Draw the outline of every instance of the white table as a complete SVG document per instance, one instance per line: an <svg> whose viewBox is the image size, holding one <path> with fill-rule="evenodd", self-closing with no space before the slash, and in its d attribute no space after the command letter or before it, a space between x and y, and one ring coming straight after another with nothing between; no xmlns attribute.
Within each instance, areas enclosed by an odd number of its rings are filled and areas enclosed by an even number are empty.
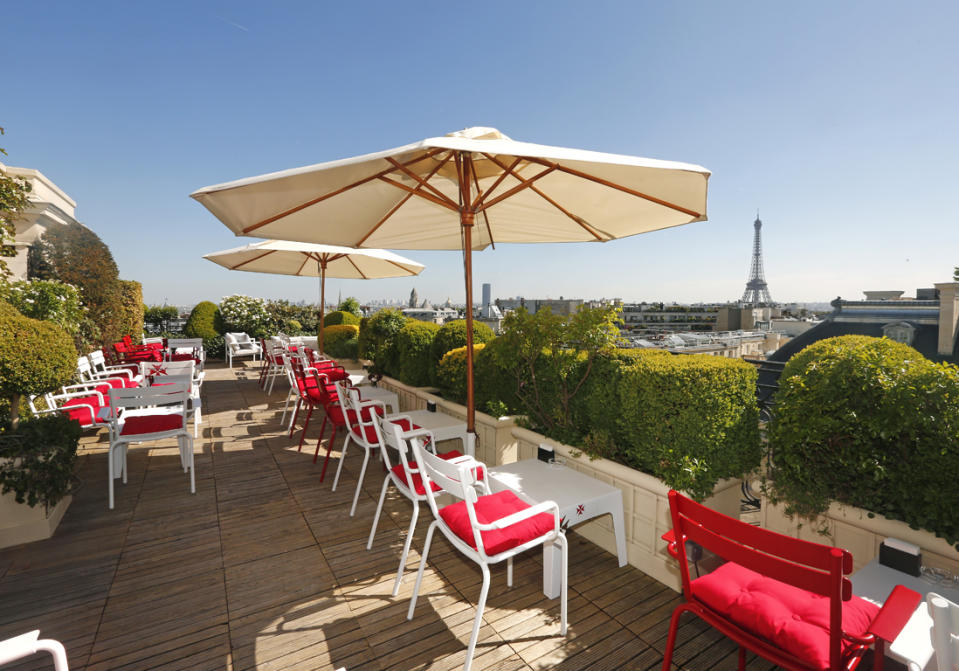
<svg viewBox="0 0 959 671"><path fill-rule="evenodd" d="M454 417L438 412L432 412L425 410L398 413L394 416L408 418L415 425L431 431L434 439L437 443L446 440L459 439L462 443L464 455L475 456L475 434L468 433L466 423ZM393 448L399 448L393 444Z"/></svg>
<svg viewBox="0 0 959 671"><path fill-rule="evenodd" d="M399 409L398 394L384 388L368 386L364 386L358 390L362 401L370 401L368 400L379 401L388 407L388 412L395 414Z"/></svg>
<svg viewBox="0 0 959 671"><path fill-rule="evenodd" d="M561 519L570 527L606 514L611 515L616 542L619 567L627 565L626 538L624 528L624 516L621 490L596 479L562 465L552 465L535 459L531 459L494 467L489 469L490 486L494 491L513 490L536 502L551 500L557 503ZM543 592L549 599L560 596L561 580L561 552L554 544L546 544L543 550L544 569L543 578Z"/></svg>
<svg viewBox="0 0 959 671"><path fill-rule="evenodd" d="M954 602L959 602L959 589L952 588L915 577L880 564L876 558L850 577L854 594L881 606L896 584L901 584L921 594L923 599L895 641L886 648L886 655L903 663L912 671L920 671L926 668L934 656L931 640L932 619L929 615L925 599L928 592L934 592Z"/></svg>

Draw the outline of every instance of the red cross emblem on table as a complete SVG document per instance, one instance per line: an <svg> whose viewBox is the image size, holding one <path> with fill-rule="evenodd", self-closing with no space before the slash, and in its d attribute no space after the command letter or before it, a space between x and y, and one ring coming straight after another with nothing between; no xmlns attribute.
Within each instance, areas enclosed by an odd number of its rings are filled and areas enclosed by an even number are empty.
<svg viewBox="0 0 959 671"><path fill-rule="evenodd" d="M579 504L576 509L577 515L583 515L585 508L584 504Z"/></svg>

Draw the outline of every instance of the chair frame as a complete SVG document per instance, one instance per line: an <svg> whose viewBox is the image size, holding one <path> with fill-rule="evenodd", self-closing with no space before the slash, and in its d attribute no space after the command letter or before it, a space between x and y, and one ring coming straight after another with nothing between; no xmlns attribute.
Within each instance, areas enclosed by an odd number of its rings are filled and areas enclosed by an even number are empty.
<svg viewBox="0 0 959 671"><path fill-rule="evenodd" d="M530 507L487 524L479 524L474 507L478 500L477 489L489 493L488 470L482 463L470 457L452 463L438 457L427 450L422 436L409 441L421 474L428 502L434 518L428 530L407 615L408 620L412 620L434 532L439 529L455 548L480 566L483 580L463 671L470 669L490 585L489 565L507 561L507 585L512 586L512 558L518 554L548 542L558 543L561 550L561 636L567 634L568 550L568 542L560 525L559 508L553 500L535 503L518 494ZM542 513L552 513L555 525L549 532L503 552L489 557L485 551L481 532L508 527ZM436 483L442 490L465 502L474 536L475 549L461 539L443 520L431 482ZM476 476L482 467L482 479Z"/></svg>
<svg viewBox="0 0 959 671"><path fill-rule="evenodd" d="M926 596L926 607L933 622L931 634L934 653L940 670L956 669L959 664L959 605L944 597L934 592L929 592Z"/></svg>
<svg viewBox="0 0 959 671"><path fill-rule="evenodd" d="M68 662L65 648L59 641L52 639L39 639L40 631L35 630L15 637L0 641L0 666L43 652L49 653L53 659L55 671L68 671Z"/></svg>
<svg viewBox="0 0 959 671"><path fill-rule="evenodd" d="M192 387L184 381L160 387L145 387L125 389L111 389L109 395L113 415L110 420L110 442L108 458L109 509L114 509L114 479L118 468L124 484L127 484L127 452L130 443L138 443L177 437L182 467L190 476L190 492L196 494L193 439L187 428L188 405ZM132 417L148 416L157 414L175 414L184 418L180 428L122 436L123 425Z"/></svg>
<svg viewBox="0 0 959 671"><path fill-rule="evenodd" d="M233 358L252 355L254 363L263 354L261 345L252 340L249 335L244 332L231 332L225 334L226 352L226 356L229 368L233 368Z"/></svg>
<svg viewBox="0 0 959 671"><path fill-rule="evenodd" d="M921 598L917 593L900 585L895 588L862 638L842 631L843 602L852 597L851 583L845 576L853 571L852 555L844 550L787 536L742 522L706 507L672 489L669 498L673 530L664 535L670 554L679 561L685 602L673 609L662 668L666 671L670 670L680 616L685 612L691 612L739 644L739 669L744 670L747 649L784 668L796 671L807 671L813 667L769 641L741 627L697 598L692 589L686 545L691 541L723 558L758 573L829 599L830 667L833 671L856 668L868 648L875 644L874 669L881 670L885 643L894 640L915 610ZM850 642L844 654L842 649L843 638Z"/></svg>
<svg viewBox="0 0 959 671"><path fill-rule="evenodd" d="M383 445L382 434L377 430L375 417L379 414L385 415L385 404L376 400L362 400L358 389L341 380L334 382L339 403L342 409L346 425L345 437L338 466L331 491L335 492L346 457L348 445L352 441L364 450L363 462L358 477L349 517L355 516L358 500L371 454L379 452ZM377 442L373 443L367 439L366 427L373 427ZM364 410L368 418L364 420ZM333 442L332 436L329 443Z"/></svg>

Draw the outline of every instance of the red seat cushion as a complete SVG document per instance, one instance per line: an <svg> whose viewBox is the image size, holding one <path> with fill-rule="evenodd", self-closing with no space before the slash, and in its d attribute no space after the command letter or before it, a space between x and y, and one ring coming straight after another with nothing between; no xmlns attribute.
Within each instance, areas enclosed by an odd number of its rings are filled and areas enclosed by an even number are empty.
<svg viewBox="0 0 959 671"><path fill-rule="evenodd" d="M497 555L543 535L554 529L554 515L547 513L541 513L503 529L497 529L480 532L487 556ZM477 519L480 524L488 524L512 514L528 509L530 506L511 491L507 490L497 493L480 497L474 505ZM465 501L459 501L440 510L440 515L452 531L470 546L476 549L473 531L469 519Z"/></svg>
<svg viewBox="0 0 959 671"><path fill-rule="evenodd" d="M696 598L749 632L759 635L818 669L829 669L829 598L815 594L762 575L730 561L713 572L692 581L692 592ZM869 625L879 612L879 607L853 595L851 600L843 603L843 630L853 635L864 636ZM843 642L844 651L849 643Z"/></svg>
<svg viewBox="0 0 959 671"><path fill-rule="evenodd" d="M159 414L155 415L134 416L127 418L121 431L121 435L125 436L146 434L179 429L183 428L183 416L175 414Z"/></svg>
<svg viewBox="0 0 959 671"><path fill-rule="evenodd" d="M422 475L418 472L411 473L411 479L413 484L412 488L415 493L419 495L425 495L425 487L423 486ZM391 469L401 481L409 488L410 484L406 476L406 472L401 463ZM458 450L452 450L437 455L440 459L449 460L463 456ZM431 482L431 488L435 493L442 490L435 482ZM483 468L477 468L477 479L483 479ZM418 464L414 461L409 461L409 466L413 469L418 469Z"/></svg>
<svg viewBox="0 0 959 671"><path fill-rule="evenodd" d="M61 407L66 408L65 413L72 419L77 421L83 426L88 426L94 423L95 414L103 407L96 396L78 397L69 399L63 403ZM93 411L91 414L91 409L83 406L92 406Z"/></svg>
<svg viewBox="0 0 959 671"><path fill-rule="evenodd" d="M173 353L170 357L172 361L187 361L192 360L198 365L201 363L199 357L194 356L192 353Z"/></svg>
<svg viewBox="0 0 959 671"><path fill-rule="evenodd" d="M371 423L362 426L366 439L368 443L374 444L378 441L375 429ZM402 418L391 422L400 426L402 431L406 432L422 428L417 425L413 424L405 418ZM362 438L359 424L353 423L351 429L355 436ZM364 408L364 421L369 423L370 419L369 408ZM355 413L351 411L351 420L355 421ZM378 414L382 416L382 408L377 408Z"/></svg>

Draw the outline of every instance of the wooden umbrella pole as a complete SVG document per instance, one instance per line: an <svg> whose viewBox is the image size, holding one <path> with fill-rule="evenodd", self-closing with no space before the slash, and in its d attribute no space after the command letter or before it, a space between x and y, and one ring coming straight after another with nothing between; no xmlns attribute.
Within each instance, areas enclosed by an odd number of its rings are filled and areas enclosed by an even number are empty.
<svg viewBox="0 0 959 671"><path fill-rule="evenodd" d="M323 261L319 261L320 271L320 286L321 290L318 335L318 349L321 356L324 352L324 336L323 332L324 328L325 296L325 281L326 263Z"/></svg>
<svg viewBox="0 0 959 671"><path fill-rule="evenodd" d="M466 345L467 431L475 434L475 402L474 395L473 338L472 287L472 265L471 258L472 244L471 235L474 222L474 214L470 209L470 185L472 178L472 162L468 154L464 152L460 177L461 199L460 212L463 231L464 263L466 299Z"/></svg>

